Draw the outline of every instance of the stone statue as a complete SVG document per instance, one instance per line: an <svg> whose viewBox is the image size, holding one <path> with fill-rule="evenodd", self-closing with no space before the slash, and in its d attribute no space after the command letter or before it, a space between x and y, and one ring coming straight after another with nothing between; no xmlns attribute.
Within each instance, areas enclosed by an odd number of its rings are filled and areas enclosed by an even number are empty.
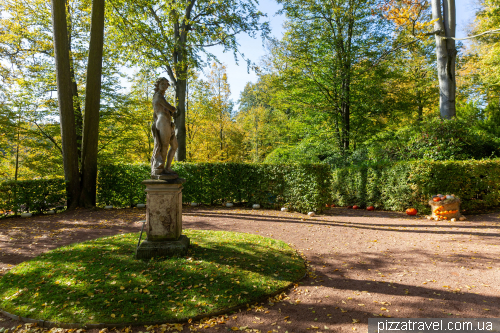
<svg viewBox="0 0 500 333"><path fill-rule="evenodd" d="M156 80L153 99L153 106L154 114L151 128L154 141L154 145L151 163L151 176L155 179L174 179L179 177L171 168L171 164L178 146L174 124L172 121L172 116L175 116L176 108L169 104L164 97L166 91L170 85L169 81L166 78L162 77Z"/></svg>

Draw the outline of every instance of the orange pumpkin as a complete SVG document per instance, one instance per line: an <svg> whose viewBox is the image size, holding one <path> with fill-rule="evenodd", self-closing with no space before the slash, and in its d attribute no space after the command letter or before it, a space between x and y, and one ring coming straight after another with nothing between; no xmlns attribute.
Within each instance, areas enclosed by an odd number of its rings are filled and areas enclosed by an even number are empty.
<svg viewBox="0 0 500 333"><path fill-rule="evenodd" d="M406 211L407 215L417 215L417 210L414 208L408 208Z"/></svg>
<svg viewBox="0 0 500 333"><path fill-rule="evenodd" d="M442 200L441 199L440 197L434 197L433 200L434 202L438 202Z"/></svg>

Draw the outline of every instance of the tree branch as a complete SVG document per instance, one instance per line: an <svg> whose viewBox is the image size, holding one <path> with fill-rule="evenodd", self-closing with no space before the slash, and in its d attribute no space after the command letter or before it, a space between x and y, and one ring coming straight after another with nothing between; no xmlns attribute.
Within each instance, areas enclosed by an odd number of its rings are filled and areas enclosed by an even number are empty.
<svg viewBox="0 0 500 333"><path fill-rule="evenodd" d="M470 39L481 36L482 35L489 34L493 34L500 33L500 29L496 29L488 31L476 35L463 38L445 37L440 37L444 39L462 40Z"/></svg>
<svg viewBox="0 0 500 333"><path fill-rule="evenodd" d="M53 137L49 135L39 126L37 122L33 120L33 123L37 126L39 130L43 135L45 137L50 140L61 153L61 154L63 153L61 148L57 143Z"/></svg>

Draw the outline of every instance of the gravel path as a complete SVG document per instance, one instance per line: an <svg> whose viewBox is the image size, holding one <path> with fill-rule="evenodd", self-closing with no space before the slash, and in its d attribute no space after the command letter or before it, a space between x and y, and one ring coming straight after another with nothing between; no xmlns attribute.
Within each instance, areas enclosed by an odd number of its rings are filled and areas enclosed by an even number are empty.
<svg viewBox="0 0 500 333"><path fill-rule="evenodd" d="M253 210L236 208L184 207L183 218L184 228L234 231L252 233L283 240L290 244L306 257L309 268L308 276L276 302L255 305L238 313L182 326L183 331L221 332L229 330L269 332L338 332L367 331L368 318L381 317L406 318L500 318L500 212L471 216L465 222L430 221L421 217L409 217L401 213L358 210L335 208L315 217L308 217L302 214L265 210ZM119 210L80 210L49 216L41 216L24 219L15 218L0 220L0 269L2 274L13 266L46 251L66 244L123 232L138 232L145 217L145 209L123 209ZM10 328L21 324L0 316L0 327ZM176 326L167 325L148 329L157 332L172 330ZM120 330L127 333L146 331L144 326ZM27 331L23 325L17 331Z"/></svg>

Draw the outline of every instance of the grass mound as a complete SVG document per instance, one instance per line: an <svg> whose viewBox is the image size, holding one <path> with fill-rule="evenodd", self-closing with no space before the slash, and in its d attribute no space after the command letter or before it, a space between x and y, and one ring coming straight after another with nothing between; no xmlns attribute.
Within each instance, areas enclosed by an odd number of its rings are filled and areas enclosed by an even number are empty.
<svg viewBox="0 0 500 333"><path fill-rule="evenodd" d="M15 267L0 280L0 307L6 311L24 317L64 323L131 323L181 320L230 308L240 304L244 304L285 287L305 274L304 261L284 242L255 235L230 232L191 230L183 230L192 241L187 257L177 257L146 262L134 259L133 255L139 235L135 233L123 234L70 245L53 250Z"/></svg>

